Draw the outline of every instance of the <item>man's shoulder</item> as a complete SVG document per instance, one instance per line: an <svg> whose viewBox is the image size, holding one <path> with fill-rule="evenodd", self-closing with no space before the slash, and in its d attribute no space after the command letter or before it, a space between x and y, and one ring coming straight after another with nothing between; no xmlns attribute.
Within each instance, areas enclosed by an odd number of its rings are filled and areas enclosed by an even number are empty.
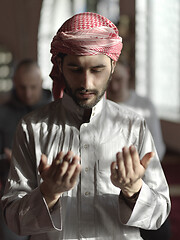
<svg viewBox="0 0 180 240"><path fill-rule="evenodd" d="M28 122L34 123L41 122L45 120L54 118L59 115L58 114L61 108L61 99L55 101L53 101L36 109L29 113L24 116L22 120L23 122L30 123Z"/></svg>
<svg viewBox="0 0 180 240"><path fill-rule="evenodd" d="M136 105L143 108L153 108L154 106L154 105L150 98L146 96L142 96L138 94L134 91L131 91L130 100L130 102L134 102L134 105Z"/></svg>
<svg viewBox="0 0 180 240"><path fill-rule="evenodd" d="M42 89L43 96L43 100L47 102L51 102L52 100L52 94L50 90L48 89Z"/></svg>
<svg viewBox="0 0 180 240"><path fill-rule="evenodd" d="M115 116L119 115L120 119L121 118L138 119L143 120L143 117L141 116L126 105L122 103L116 103L110 100L107 100L107 108L111 115L117 115Z"/></svg>
<svg viewBox="0 0 180 240"><path fill-rule="evenodd" d="M8 102L1 104L0 105L0 118L2 118L7 117L5 118L10 117L11 117L10 114L11 116L11 112L13 112L13 108L11 107L11 103L9 100Z"/></svg>

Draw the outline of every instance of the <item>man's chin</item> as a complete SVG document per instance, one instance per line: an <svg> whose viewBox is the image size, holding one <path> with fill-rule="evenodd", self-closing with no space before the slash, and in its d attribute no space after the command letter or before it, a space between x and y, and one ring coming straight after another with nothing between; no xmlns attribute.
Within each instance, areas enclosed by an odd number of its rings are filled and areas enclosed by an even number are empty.
<svg viewBox="0 0 180 240"><path fill-rule="evenodd" d="M98 101L97 98L93 99L89 100L91 99L83 99L85 100L80 99L76 99L76 103L79 104L77 105L85 109L90 109L94 107Z"/></svg>
<svg viewBox="0 0 180 240"><path fill-rule="evenodd" d="M96 105L96 102L92 101L94 102L83 101L79 101L77 102L79 106L85 109L90 109Z"/></svg>
<svg viewBox="0 0 180 240"><path fill-rule="evenodd" d="M91 98L85 98L83 99L79 97L76 95L77 96L73 95L75 96L72 95L73 98L77 105L85 109L90 109L94 107L100 100L104 94L104 92L101 94L93 94L95 95Z"/></svg>

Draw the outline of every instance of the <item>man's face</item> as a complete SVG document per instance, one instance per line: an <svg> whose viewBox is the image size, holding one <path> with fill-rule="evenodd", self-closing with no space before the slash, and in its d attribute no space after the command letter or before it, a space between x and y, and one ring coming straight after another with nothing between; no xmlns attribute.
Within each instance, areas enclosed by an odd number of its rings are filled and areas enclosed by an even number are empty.
<svg viewBox="0 0 180 240"><path fill-rule="evenodd" d="M101 98L106 90L112 72L114 71L115 63L113 60L111 64L111 59L105 55L83 56L78 56L68 55L64 57L64 58L61 70L64 75L67 93L71 96L78 105L86 109L92 108Z"/></svg>
<svg viewBox="0 0 180 240"><path fill-rule="evenodd" d="M107 98L115 102L122 102L126 101L129 97L129 80L130 78L129 69L125 66L120 63L117 63L116 67L109 85L107 91Z"/></svg>
<svg viewBox="0 0 180 240"><path fill-rule="evenodd" d="M24 69L24 67L22 67L19 69L15 79L14 80L14 84L18 98L26 105L31 106L37 103L40 99L42 91L42 79L40 71L38 67L37 66L33 66L27 70Z"/></svg>
<svg viewBox="0 0 180 240"><path fill-rule="evenodd" d="M108 98L112 100L117 101L123 99L123 95L129 92L129 79L130 77L128 68L126 66L122 66L124 65L118 63L116 66L114 73L113 73L111 81L108 87L107 94L108 92Z"/></svg>

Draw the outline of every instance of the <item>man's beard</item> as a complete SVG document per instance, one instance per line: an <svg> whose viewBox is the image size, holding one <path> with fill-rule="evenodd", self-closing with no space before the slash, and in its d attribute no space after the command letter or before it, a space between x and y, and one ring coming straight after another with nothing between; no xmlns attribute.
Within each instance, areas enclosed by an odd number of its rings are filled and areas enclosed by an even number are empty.
<svg viewBox="0 0 180 240"><path fill-rule="evenodd" d="M98 91L97 89L90 89L80 88L76 89L73 93L73 91L67 82L65 78L64 76L64 79L66 92L71 96L78 106L79 106L85 109L90 109L96 105L100 100L103 96L108 86L111 79L112 74L111 72L108 80L102 90ZM93 101L92 101L88 103L87 104L86 99L79 99L77 96L78 93L89 93L94 94L95 97L94 97Z"/></svg>

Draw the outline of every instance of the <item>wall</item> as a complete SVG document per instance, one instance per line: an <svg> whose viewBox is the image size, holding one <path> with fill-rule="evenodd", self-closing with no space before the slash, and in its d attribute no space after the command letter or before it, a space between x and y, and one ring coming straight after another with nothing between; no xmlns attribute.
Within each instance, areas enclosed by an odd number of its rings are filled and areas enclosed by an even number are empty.
<svg viewBox="0 0 180 240"><path fill-rule="evenodd" d="M42 0L0 0L0 44L4 45L13 53L15 62L27 57L30 57L36 60L37 56L37 37L40 12Z"/></svg>
<svg viewBox="0 0 180 240"><path fill-rule="evenodd" d="M120 0L120 19L118 28L119 30L120 36L122 37L123 43L123 47L120 59L128 63L130 67L131 71L131 76L130 87L133 88L135 87L135 1L131 1L131 4L127 4L127 1L125 0Z"/></svg>
<svg viewBox="0 0 180 240"><path fill-rule="evenodd" d="M171 122L169 121L161 120L161 123L163 135L166 145L168 149L169 150L174 151L178 153L180 153L180 123Z"/></svg>

